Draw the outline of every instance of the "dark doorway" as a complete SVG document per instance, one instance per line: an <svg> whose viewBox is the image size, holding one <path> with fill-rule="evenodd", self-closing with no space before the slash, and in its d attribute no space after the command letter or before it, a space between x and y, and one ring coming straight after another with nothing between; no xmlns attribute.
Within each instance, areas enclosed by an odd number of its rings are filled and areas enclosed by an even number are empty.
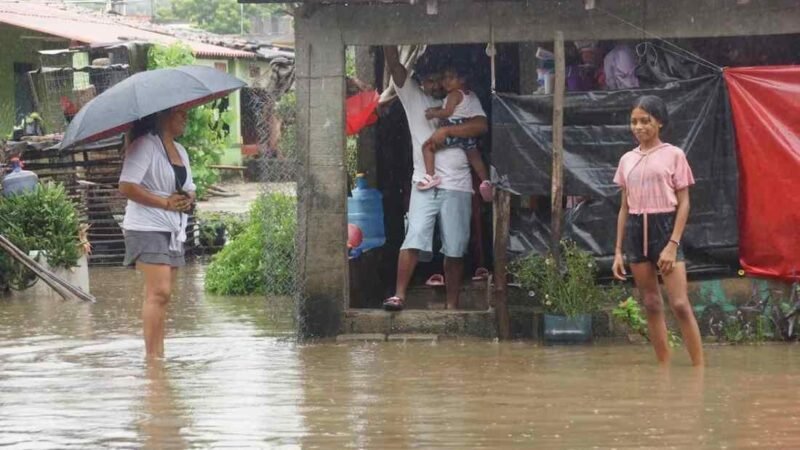
<svg viewBox="0 0 800 450"><path fill-rule="evenodd" d="M13 63L14 77L15 105L15 123L20 121L24 117L35 111L35 107L31 87L29 80L28 73L34 70L34 65L25 63Z"/></svg>

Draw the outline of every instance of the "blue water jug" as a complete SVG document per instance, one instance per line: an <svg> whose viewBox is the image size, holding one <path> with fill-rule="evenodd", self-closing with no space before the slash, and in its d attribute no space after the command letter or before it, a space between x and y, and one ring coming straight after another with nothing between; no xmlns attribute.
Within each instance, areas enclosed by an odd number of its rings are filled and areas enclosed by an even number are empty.
<svg viewBox="0 0 800 450"><path fill-rule="evenodd" d="M357 250L365 251L385 245L385 231L382 198L381 192L374 188L370 188L364 174L357 174L355 182L355 187L352 191L352 197L348 197L348 222L357 226L361 229L363 236L363 241Z"/></svg>
<svg viewBox="0 0 800 450"><path fill-rule="evenodd" d="M8 197L12 195L33 191L36 187L38 183L38 176L31 171L23 170L20 162L18 158L13 158L10 165L12 170L12 172L5 176L2 181L3 192L3 196Z"/></svg>

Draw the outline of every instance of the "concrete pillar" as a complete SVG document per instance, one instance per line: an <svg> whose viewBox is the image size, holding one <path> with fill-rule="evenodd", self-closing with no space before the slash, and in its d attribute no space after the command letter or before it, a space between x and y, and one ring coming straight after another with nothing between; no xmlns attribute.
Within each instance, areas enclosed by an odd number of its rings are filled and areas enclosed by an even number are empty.
<svg viewBox="0 0 800 450"><path fill-rule="evenodd" d="M298 148L301 153L301 178L298 183L298 240L301 296L298 307L302 335L306 337L323 337L337 335L342 322L348 290L348 271L346 249L346 200L347 194L345 156L344 115L345 81L344 45L333 16L322 9L307 16L301 13L296 21L297 41L296 51Z"/></svg>

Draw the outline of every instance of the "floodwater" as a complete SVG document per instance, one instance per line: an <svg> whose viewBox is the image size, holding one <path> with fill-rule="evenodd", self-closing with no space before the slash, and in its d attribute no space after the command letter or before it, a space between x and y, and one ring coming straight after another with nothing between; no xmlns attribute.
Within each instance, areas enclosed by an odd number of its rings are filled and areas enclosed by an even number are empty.
<svg viewBox="0 0 800 450"><path fill-rule="evenodd" d="M202 294L202 267L184 270L168 322L167 359L160 366L145 366L139 327L139 276L127 269L93 269L93 292L99 299L96 305L21 296L0 299L0 448L140 448L163 449L204 448L362 448L366 449L417 448L551 448L555 449L604 448L800 448L800 345L775 345L707 348L709 367L703 372L690 368L686 355L679 353L670 369L658 369L647 346L540 347L532 343L501 344L485 341L445 341L437 343L297 344L291 338L291 321L257 298L216 298Z"/></svg>

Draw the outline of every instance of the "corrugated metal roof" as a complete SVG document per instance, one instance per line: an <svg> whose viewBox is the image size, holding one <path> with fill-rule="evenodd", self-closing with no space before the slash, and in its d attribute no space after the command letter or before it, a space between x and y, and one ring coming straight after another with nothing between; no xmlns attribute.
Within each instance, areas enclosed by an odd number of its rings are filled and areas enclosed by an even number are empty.
<svg viewBox="0 0 800 450"><path fill-rule="evenodd" d="M168 45L180 41L190 46L198 57L225 58L246 58L253 59L258 57L255 53L237 50L175 37L169 34L142 29L128 24L118 22L89 12L85 15L64 8L26 1L14 2L0 1L0 22L19 27L88 44L108 44L124 41L143 41Z"/></svg>

